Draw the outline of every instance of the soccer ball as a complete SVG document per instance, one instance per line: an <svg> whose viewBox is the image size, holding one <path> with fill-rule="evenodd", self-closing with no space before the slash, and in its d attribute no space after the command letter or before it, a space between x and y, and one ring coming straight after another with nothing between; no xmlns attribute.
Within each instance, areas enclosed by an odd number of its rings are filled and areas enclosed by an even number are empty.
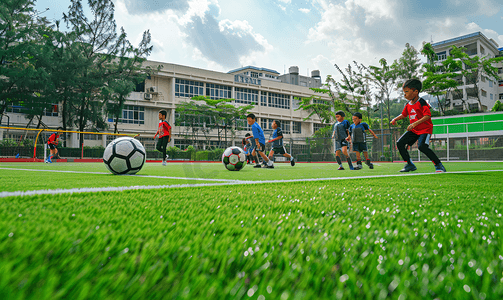
<svg viewBox="0 0 503 300"><path fill-rule="evenodd" d="M134 174L141 170L146 160L146 152L142 144L136 139L129 137L122 137L114 140L108 144L104 152L103 161L108 170L114 174Z"/></svg>
<svg viewBox="0 0 503 300"><path fill-rule="evenodd" d="M227 169L231 171L238 171L242 169L246 164L246 156L244 151L239 147L228 147L224 152L222 156L222 162L226 168Z"/></svg>

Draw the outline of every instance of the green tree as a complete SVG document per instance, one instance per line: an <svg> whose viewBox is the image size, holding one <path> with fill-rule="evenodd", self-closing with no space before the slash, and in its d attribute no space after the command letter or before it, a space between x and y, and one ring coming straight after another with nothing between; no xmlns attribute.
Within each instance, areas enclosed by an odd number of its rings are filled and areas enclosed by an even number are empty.
<svg viewBox="0 0 503 300"><path fill-rule="evenodd" d="M211 99L207 97L203 96L195 96L190 99L198 101L204 101L208 108L208 110L211 114L215 120L217 131L219 144L221 141L221 132L223 131L225 135L225 144L227 144L228 138L227 132L230 131L233 139L235 136L235 129L238 121L248 114L250 110L254 107L253 103L249 105L240 106L236 106L229 103L234 101L236 99Z"/></svg>
<svg viewBox="0 0 503 300"><path fill-rule="evenodd" d="M47 23L45 19L38 16L37 12L34 8L34 1L30 0L4 0L0 2L0 123L3 114L10 105L17 104L29 109L34 108L32 103L37 103L36 98L40 97L34 93L44 88L46 78L46 70L38 66L39 50L41 35L40 37L38 29ZM45 107L38 107L35 109L42 109Z"/></svg>
<svg viewBox="0 0 503 300"><path fill-rule="evenodd" d="M419 78L421 67L421 61L419 57L418 58L419 52L415 48L406 42L404 51L402 52L402 56L397 60L394 61L391 67L396 72L397 80L396 82L398 91L399 90L400 92L404 82L410 79L415 78Z"/></svg>
<svg viewBox="0 0 503 300"><path fill-rule="evenodd" d="M450 106L448 99L449 95L455 93L459 93L459 89L457 89L460 83L456 78L461 75L455 72L460 72L461 66L461 62L450 57L440 62L430 42L423 45L421 52L427 59L427 63L423 64L422 68L423 70L423 91L429 93L437 98L439 109L441 114L444 115L447 106Z"/></svg>
<svg viewBox="0 0 503 300"><path fill-rule="evenodd" d="M141 63L141 56L150 53L151 47L143 43L151 38L147 31L139 49L135 49L127 42L126 34L122 28L118 35L114 15L114 3L110 0L88 0L88 5L92 15L91 20L85 15L81 0L72 0L68 13L63 15L63 19L72 32L68 37L71 43L64 48L72 52L72 56L77 56L77 71L75 83L71 90L71 99L68 103L68 119L72 119L79 131L84 131L89 125L98 129L103 129L107 126L103 113L105 109L107 100L110 100L110 91L103 93L103 88L108 85L115 94L124 93L133 88L133 84L119 85L117 81L123 80L128 71L136 69ZM81 133L81 141L83 141L83 134ZM130 61L127 57L134 57Z"/></svg>
<svg viewBox="0 0 503 300"><path fill-rule="evenodd" d="M494 112L500 111L503 111L503 102L502 104L500 100L497 100L494 105L492 109L490 110Z"/></svg>

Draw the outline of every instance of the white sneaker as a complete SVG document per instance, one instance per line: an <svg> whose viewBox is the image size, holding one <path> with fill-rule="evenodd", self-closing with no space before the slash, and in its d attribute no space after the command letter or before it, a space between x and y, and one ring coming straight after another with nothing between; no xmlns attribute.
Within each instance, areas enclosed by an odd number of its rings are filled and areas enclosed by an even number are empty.
<svg viewBox="0 0 503 300"><path fill-rule="evenodd" d="M167 166L166 161L162 161L162 166L166 166L166 164Z"/></svg>
<svg viewBox="0 0 503 300"><path fill-rule="evenodd" d="M170 157L168 156L170 155L166 154L166 160Z"/></svg>

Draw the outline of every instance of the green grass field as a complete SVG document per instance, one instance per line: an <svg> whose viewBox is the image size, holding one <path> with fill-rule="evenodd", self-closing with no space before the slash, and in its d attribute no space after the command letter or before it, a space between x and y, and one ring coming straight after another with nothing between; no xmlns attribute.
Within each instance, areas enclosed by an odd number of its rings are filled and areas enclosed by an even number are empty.
<svg viewBox="0 0 503 300"><path fill-rule="evenodd" d="M417 177L397 173L403 164L381 163L374 170L336 171L337 164L277 164L275 169L254 169L249 166L239 172L227 172L221 164L148 164L135 176L115 176L108 174L103 164L56 164L0 163L1 192L49 190L49 194L0 197L0 299L360 299L503 299L503 249L500 238L503 234L503 170L503 163L482 163L444 163L450 173L434 174L431 163L418 163ZM202 183L223 185L175 187L116 192L62 193L59 189L198 184ZM257 181L309 179L302 181L243 184L226 180ZM354 177L337 180L313 180L319 178L337 178Z"/></svg>

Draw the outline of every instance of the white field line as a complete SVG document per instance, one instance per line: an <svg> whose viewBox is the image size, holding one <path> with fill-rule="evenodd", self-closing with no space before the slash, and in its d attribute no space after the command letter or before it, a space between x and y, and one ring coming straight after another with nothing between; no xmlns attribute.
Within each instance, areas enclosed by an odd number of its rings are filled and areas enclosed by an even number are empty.
<svg viewBox="0 0 503 300"><path fill-rule="evenodd" d="M198 178L176 177L172 177L156 175L138 175L132 174L134 175L123 174L125 175L115 175L118 176L124 176L141 177L148 178L171 179L189 180L200 181L215 181L220 182L218 181L225 182L240 182L239 180L223 179L218 179ZM59 170L37 169L31 169L9 168L0 168L0 170L18 170L22 171L45 172L67 173L84 174L92 174L109 175L113 175L109 172L93 172L75 171Z"/></svg>
<svg viewBox="0 0 503 300"><path fill-rule="evenodd" d="M503 170L477 170L473 171L460 171L444 173L411 173L391 175L375 175L359 177L344 177L322 178L295 179L287 180L246 181L235 181L216 183L186 184L166 185L144 186L134 186L112 187L88 188L58 189L50 190L14 191L16 192L0 192L0 198L15 196L26 196L50 194L62 194L85 193L108 192L112 192L132 190L147 190L169 188L178 188L214 186L223 186L249 184L280 183L315 181L345 180L364 179L399 177L417 176L424 175L458 174L473 173L498 172L503 172Z"/></svg>

